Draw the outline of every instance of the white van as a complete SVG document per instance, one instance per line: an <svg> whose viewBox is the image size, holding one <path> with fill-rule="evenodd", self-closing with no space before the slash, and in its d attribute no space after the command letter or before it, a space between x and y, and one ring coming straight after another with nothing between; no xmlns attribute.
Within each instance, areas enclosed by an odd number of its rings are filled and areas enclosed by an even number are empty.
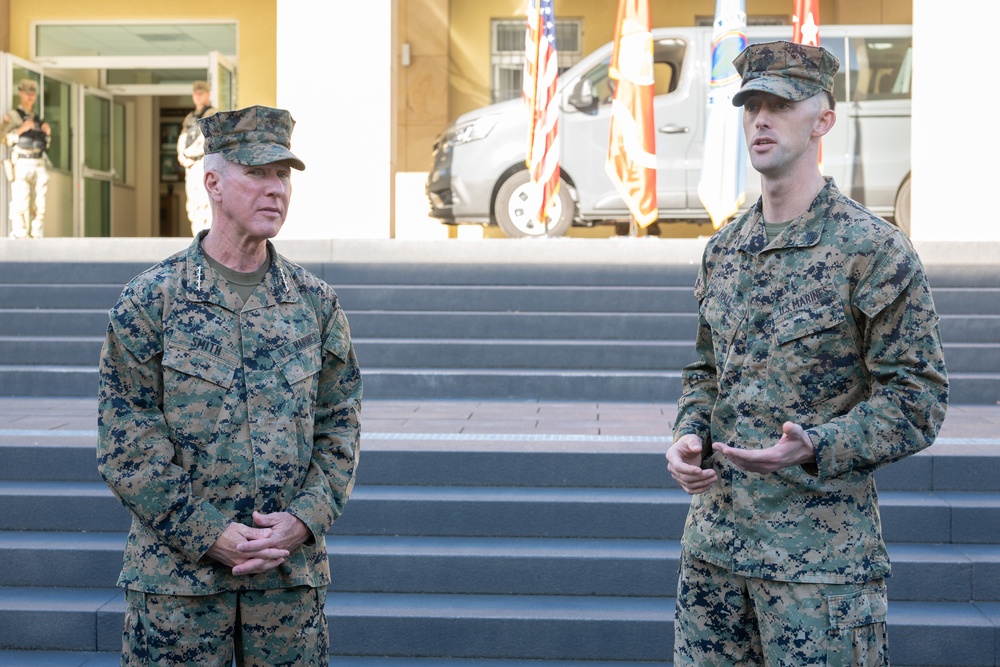
<svg viewBox="0 0 1000 667"><path fill-rule="evenodd" d="M835 80L837 123L823 141L823 169L846 194L909 231L910 135L912 27L908 25L821 26L821 45L839 58L842 66ZM434 141L434 163L426 185L432 216L447 224L497 224L510 237L543 235L545 231L525 205L528 176L525 160L529 115L520 99L494 104L463 115ZM657 194L660 223L676 220L709 220L697 192L701 171L712 48L710 27L653 29L656 88L654 111L657 127ZM629 221L629 211L606 172L612 92L608 73L612 44L608 43L559 76L561 163L562 179L548 234L563 235L572 226ZM749 27L750 43L791 38L791 26ZM759 176L748 162L746 209L759 198Z"/></svg>

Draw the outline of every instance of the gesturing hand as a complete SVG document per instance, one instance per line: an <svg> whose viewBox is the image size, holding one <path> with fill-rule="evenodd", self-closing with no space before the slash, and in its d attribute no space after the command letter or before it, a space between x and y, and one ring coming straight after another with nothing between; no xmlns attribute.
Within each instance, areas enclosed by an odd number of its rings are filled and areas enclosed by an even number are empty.
<svg viewBox="0 0 1000 667"><path fill-rule="evenodd" d="M796 465L815 461L815 454L811 440L802 427L792 422L785 422L782 427L783 435L774 446L756 450L750 450L734 447L721 443L713 443L713 449L723 455L738 467L746 471L765 474Z"/></svg>
<svg viewBox="0 0 1000 667"><path fill-rule="evenodd" d="M687 493L693 495L702 493L712 486L717 480L717 473L712 469L701 469L702 453L702 443L698 436L688 433L673 443L666 453L666 457L671 475Z"/></svg>

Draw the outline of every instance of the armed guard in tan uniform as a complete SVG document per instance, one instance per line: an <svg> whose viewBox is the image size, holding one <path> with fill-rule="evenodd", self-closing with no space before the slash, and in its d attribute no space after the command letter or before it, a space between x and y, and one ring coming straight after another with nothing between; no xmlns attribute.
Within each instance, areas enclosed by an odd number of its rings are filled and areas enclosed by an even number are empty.
<svg viewBox="0 0 1000 667"><path fill-rule="evenodd" d="M208 194L205 189L203 160L204 154L204 138L199 128L198 120L216 113L216 109L209 104L210 91L209 84L205 81L194 81L191 98L196 108L185 117L177 145L178 162L185 168L185 181L186 209L193 235L209 227L211 223L211 214Z"/></svg>
<svg viewBox="0 0 1000 667"><path fill-rule="evenodd" d="M11 184L10 238L43 237L48 179L46 151L50 143L51 129L33 110L38 93L38 83L31 79L23 79L18 84L19 107L6 113L0 122L0 130L6 143L12 147L12 157L4 165L8 180Z"/></svg>

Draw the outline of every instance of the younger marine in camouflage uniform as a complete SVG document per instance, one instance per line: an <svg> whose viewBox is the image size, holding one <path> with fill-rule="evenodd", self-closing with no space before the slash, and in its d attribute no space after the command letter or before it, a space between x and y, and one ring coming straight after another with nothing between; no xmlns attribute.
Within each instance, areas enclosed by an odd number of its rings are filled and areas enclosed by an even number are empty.
<svg viewBox="0 0 1000 667"><path fill-rule="evenodd" d="M924 449L933 442L945 415L948 387L935 308L922 266L906 235L843 194L817 171L819 140L834 124L832 89L839 61L824 49L783 42L750 45L734 62L744 83L733 104L745 106L743 122L752 163L762 176L762 197L744 216L712 237L706 248L694 291L700 305L696 345L698 360L685 368L672 448L666 453L671 474L693 498L682 540L682 561L675 620L675 665L888 665L885 578L890 564L882 537L873 473L880 467Z"/></svg>
<svg viewBox="0 0 1000 667"><path fill-rule="evenodd" d="M291 169L305 167L288 149L293 122L287 111L255 106L202 119L207 155L206 184L213 203L213 227L198 236L187 250L165 260L130 281L113 310L100 362L98 467L106 482L133 516L119 584L128 589L122 665L229 665L235 655L240 665L327 665L329 644L324 604L330 573L324 536L348 503L358 461L362 383L346 317L333 290L319 278L277 254L269 239L282 227L289 199Z"/></svg>

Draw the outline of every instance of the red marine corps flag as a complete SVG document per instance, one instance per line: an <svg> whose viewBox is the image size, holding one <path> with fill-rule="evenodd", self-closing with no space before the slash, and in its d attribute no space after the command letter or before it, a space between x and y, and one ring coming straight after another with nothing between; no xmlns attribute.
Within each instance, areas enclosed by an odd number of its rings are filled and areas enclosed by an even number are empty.
<svg viewBox="0 0 1000 667"><path fill-rule="evenodd" d="M522 91L522 98L529 110L531 116L526 163L530 173L533 193L532 200L538 203L535 219L542 223L548 232L549 208L555 199L560 179L558 129L558 102L556 98L558 75L555 36L555 20L551 0L528 0L528 13L525 46L525 64Z"/></svg>
<svg viewBox="0 0 1000 667"><path fill-rule="evenodd" d="M609 76L617 82L612 103L610 139L606 169L638 225L646 227L657 219L655 134L653 104L653 44L648 0L620 0Z"/></svg>

